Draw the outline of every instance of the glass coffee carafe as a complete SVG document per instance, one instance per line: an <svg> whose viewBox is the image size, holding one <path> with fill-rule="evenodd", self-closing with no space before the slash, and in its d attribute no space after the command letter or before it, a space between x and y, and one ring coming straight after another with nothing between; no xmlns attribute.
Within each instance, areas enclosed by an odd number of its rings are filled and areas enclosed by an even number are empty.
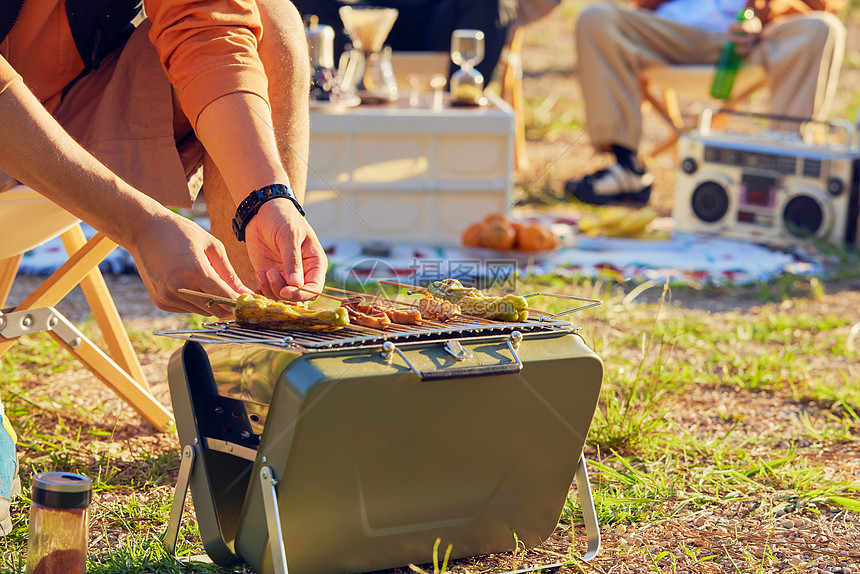
<svg viewBox="0 0 860 574"><path fill-rule="evenodd" d="M339 66L344 88L354 92L360 97L363 104L384 103L398 99L398 90L391 61L391 48L383 45L398 15L398 10L393 8L343 6L338 11L352 45L344 54Z"/></svg>

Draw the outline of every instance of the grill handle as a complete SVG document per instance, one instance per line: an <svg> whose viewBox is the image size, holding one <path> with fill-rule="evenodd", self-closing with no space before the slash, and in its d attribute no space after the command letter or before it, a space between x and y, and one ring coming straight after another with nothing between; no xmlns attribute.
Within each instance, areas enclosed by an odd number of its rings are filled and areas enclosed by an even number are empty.
<svg viewBox="0 0 860 574"><path fill-rule="evenodd" d="M497 365L465 367L454 369L443 369L431 371L424 373L416 373L422 381L434 381L451 379L498 375L505 374L515 374L521 371L523 365L516 363L506 363Z"/></svg>
<svg viewBox="0 0 860 574"><path fill-rule="evenodd" d="M395 352L401 357L406 364L421 381L434 381L461 378L477 377L519 373L522 369L523 365L516 352L523 338L521 332L513 331L506 341L507 346L511 353L514 362L494 365L471 366L459 368L443 369L425 372L420 371L397 346L390 341L386 341L383 345L382 355L384 359L390 362Z"/></svg>

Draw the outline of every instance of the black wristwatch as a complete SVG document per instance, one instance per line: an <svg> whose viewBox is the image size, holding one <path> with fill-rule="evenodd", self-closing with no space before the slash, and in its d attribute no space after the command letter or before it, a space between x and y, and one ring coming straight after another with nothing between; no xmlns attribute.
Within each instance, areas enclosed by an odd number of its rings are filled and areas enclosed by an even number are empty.
<svg viewBox="0 0 860 574"><path fill-rule="evenodd" d="M273 199L280 198L286 198L293 202L301 215L305 217L305 213L293 190L288 186L284 184L272 184L256 190L250 193L239 205L232 221L233 231L238 241L243 242L245 239L245 229L247 225L264 203Z"/></svg>

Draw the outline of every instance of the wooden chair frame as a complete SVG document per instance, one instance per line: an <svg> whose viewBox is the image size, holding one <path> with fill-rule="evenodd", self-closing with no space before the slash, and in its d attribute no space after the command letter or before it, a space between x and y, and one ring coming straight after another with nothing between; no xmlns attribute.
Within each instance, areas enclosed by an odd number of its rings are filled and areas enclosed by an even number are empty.
<svg viewBox="0 0 860 574"><path fill-rule="evenodd" d="M638 76L643 103L643 115L651 108L664 120L671 130L670 135L665 139L657 143L649 150L643 154L646 160L652 159L667 151L674 150L677 142L681 135L687 130L681 112L679 97L679 90L673 85L652 80L649 76L649 69ZM733 110L750 99L753 94L767 86L768 79L766 74L761 67L752 67L744 73L750 73L751 79L745 82L734 92L729 100L721 103L721 108ZM670 66L669 68L682 73L686 68L700 73L702 66Z"/></svg>
<svg viewBox="0 0 860 574"><path fill-rule="evenodd" d="M512 107L514 114L514 166L517 170L527 167L528 161L526 150L526 142L524 112L522 53L524 31L522 27L517 27L513 32L501 55L498 66L499 72L500 96Z"/></svg>
<svg viewBox="0 0 860 574"><path fill-rule="evenodd" d="M100 232L87 241L79 222L60 235L69 257L68 261L48 277L27 297L18 305L9 309L2 309L10 292L24 254L15 254L0 261L0 356L10 349L21 336L38 332L45 331L153 426L162 431L174 424L173 414L152 396L141 366L98 265L117 245ZM110 357L95 345L63 316L53 308L79 284L82 289L108 348Z"/></svg>

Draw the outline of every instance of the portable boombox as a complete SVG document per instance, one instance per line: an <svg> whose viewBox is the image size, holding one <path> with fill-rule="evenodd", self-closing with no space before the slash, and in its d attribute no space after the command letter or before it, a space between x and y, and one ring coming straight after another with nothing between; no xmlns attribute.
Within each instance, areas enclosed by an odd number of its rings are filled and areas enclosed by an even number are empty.
<svg viewBox="0 0 860 574"><path fill-rule="evenodd" d="M805 127L795 131L749 130L744 133L712 130L710 109L702 115L698 130L681 136L679 143L680 168L677 175L673 217L677 230L698 232L784 245L809 240L818 240L836 244L860 245L858 238L858 178L860 159L855 125L848 123L831 123L736 112L731 114L754 118L759 124L780 121L809 122L806 137L801 137Z"/></svg>

